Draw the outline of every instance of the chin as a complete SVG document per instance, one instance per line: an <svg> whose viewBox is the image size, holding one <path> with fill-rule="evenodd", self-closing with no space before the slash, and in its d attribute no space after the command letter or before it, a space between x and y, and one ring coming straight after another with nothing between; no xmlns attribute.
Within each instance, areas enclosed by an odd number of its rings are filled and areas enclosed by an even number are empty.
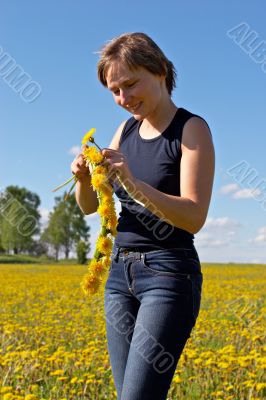
<svg viewBox="0 0 266 400"><path fill-rule="evenodd" d="M133 117L138 121L140 121L144 119L144 118L145 117L140 114L132 114Z"/></svg>
<svg viewBox="0 0 266 400"><path fill-rule="evenodd" d="M132 113L132 115L136 120L140 121L144 119L147 115L145 114L148 114L140 110L139 112L137 111L136 113Z"/></svg>

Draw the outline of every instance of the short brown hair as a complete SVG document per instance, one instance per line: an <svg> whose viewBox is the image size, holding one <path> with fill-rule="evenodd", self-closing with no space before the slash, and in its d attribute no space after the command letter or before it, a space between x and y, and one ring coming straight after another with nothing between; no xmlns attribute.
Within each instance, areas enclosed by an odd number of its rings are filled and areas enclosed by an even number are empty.
<svg viewBox="0 0 266 400"><path fill-rule="evenodd" d="M176 84L175 80L176 78L176 71L172 62L168 60L157 44L147 35L143 33L136 32L134 33L126 33L114 38L105 45L100 52L100 59L97 66L98 76L101 83L107 88L106 74L112 62L117 60L125 63L131 70L139 67L147 68L146 69L155 75L166 75L166 87L170 96Z"/></svg>

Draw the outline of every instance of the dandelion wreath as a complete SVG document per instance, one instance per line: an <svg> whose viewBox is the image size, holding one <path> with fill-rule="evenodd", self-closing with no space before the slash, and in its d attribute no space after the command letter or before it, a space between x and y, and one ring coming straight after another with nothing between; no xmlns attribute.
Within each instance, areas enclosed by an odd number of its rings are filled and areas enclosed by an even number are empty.
<svg viewBox="0 0 266 400"><path fill-rule="evenodd" d="M113 198L113 189L108 180L108 168L100 164L105 159L92 136L96 130L93 128L83 137L82 144L87 144L87 142L94 143L99 149L93 146L89 146L83 150L83 154L86 161L86 164L91 166L91 184L94 191L96 191L99 204L97 211L101 218L101 227L99 235L96 241L96 246L93 258L89 261L88 272L84 277L81 286L86 295L92 295L97 292L103 280L103 278L111 262L111 255L113 244L113 237L115 237L117 233L117 219L115 210L115 206Z"/></svg>
<svg viewBox="0 0 266 400"><path fill-rule="evenodd" d="M113 189L108 180L108 167L101 165L104 158L99 147L92 136L96 130L93 128L85 134L82 140L82 145L87 145L84 149L82 153L86 161L86 165L90 166L91 178L91 184L94 191L96 191L99 204L97 211L101 218L101 227L99 235L96 242L96 246L94 254L88 265L88 272L84 277L81 286L86 295L92 295L97 292L103 280L104 275L110 265L111 259L111 255L113 244L113 237L115 237L117 233L117 220L113 196ZM70 179L53 189L54 192L63 187L72 181L74 181L69 191L65 197L66 201L75 186L78 179L74 174ZM97 147L91 146L87 146L88 142L92 143Z"/></svg>

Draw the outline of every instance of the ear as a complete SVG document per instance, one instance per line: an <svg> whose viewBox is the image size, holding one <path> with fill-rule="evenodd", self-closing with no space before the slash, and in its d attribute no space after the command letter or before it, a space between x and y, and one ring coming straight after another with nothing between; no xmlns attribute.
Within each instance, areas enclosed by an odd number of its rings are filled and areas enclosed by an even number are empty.
<svg viewBox="0 0 266 400"><path fill-rule="evenodd" d="M160 84L160 85L164 85L162 84L166 83L166 74L163 74L158 76Z"/></svg>
<svg viewBox="0 0 266 400"><path fill-rule="evenodd" d="M166 77L168 73L168 68L166 62L163 63L164 67L164 71L163 75L166 79Z"/></svg>

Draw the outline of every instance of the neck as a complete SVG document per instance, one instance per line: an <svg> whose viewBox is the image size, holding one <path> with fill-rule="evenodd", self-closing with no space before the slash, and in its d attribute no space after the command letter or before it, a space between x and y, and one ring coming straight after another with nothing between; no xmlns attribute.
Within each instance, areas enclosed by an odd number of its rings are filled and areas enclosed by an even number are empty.
<svg viewBox="0 0 266 400"><path fill-rule="evenodd" d="M141 129L152 132L160 132L164 130L167 126L174 116L178 108L176 106L173 102L169 96L168 99L164 100L163 104L160 104L152 114L143 119L143 121L141 125Z"/></svg>

